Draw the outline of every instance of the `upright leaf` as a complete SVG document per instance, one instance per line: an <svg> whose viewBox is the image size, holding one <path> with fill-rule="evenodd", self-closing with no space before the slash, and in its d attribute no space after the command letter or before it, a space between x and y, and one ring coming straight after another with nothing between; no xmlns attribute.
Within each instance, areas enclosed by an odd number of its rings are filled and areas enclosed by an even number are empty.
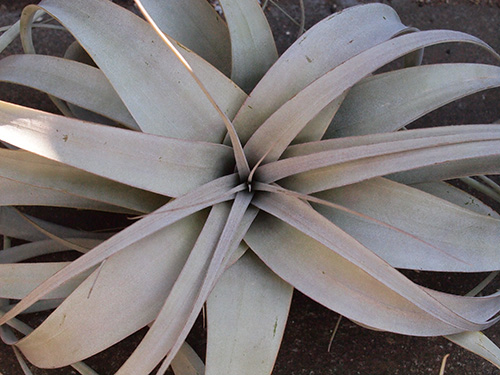
<svg viewBox="0 0 500 375"><path fill-rule="evenodd" d="M256 0L220 0L229 29L231 45L231 61L232 65L231 74L231 79L245 91L250 92L274 62L278 59L278 55L272 33L266 18L259 4Z"/></svg>
<svg viewBox="0 0 500 375"><path fill-rule="evenodd" d="M38 6L28 6L23 13L22 24L22 34L25 47L28 51L33 51L30 34L30 23L37 9L42 9L53 16L71 32L104 73L143 131L183 139L201 140L220 143L226 132L218 113L212 106L188 72L174 54L165 45L149 24L133 13L109 1L89 0L66 1L62 0L45 0ZM244 93L232 82L220 72L191 51L181 48L182 52L220 107L229 117L233 117L245 98Z"/></svg>

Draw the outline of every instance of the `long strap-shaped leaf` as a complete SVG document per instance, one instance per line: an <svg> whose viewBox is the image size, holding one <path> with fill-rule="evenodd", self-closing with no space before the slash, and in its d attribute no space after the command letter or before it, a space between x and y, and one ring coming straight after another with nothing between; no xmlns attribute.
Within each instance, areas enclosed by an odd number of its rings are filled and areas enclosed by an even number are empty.
<svg viewBox="0 0 500 375"><path fill-rule="evenodd" d="M225 272L217 283L207 302L207 346L206 375L232 374L247 375L267 375L271 373L278 353L287 319L293 291L293 287L281 279L268 268L251 252L247 252L244 257Z"/></svg>
<svg viewBox="0 0 500 375"><path fill-rule="evenodd" d="M145 213L150 212L166 203L166 198L94 175L38 156L34 154L22 151L14 151L6 149L0 149L0 182L2 193L0 200L0 205L46 205L93 209L108 211L140 212Z"/></svg>
<svg viewBox="0 0 500 375"><path fill-rule="evenodd" d="M499 158L500 132L500 127L492 125L488 126L478 126L475 132L473 126L466 126L444 129L450 131L451 135L445 134L441 135L433 129L425 129L404 132L403 137L408 133L415 132L408 137L422 135L422 138L414 138L336 149L343 141L319 143L315 146L319 149L326 145L330 150L289 158L265 165L259 168L255 177L261 182L270 182L284 179L283 184L288 188L306 193L310 193L342 186L375 177L432 165L446 165L453 161L466 163L473 159ZM379 135L388 140L401 137L387 133ZM370 136L356 138L356 141L362 141ZM489 168L498 169L498 165Z"/></svg>
<svg viewBox="0 0 500 375"><path fill-rule="evenodd" d="M28 6L24 11L21 21L23 44L28 51L33 51L30 32L30 23L35 10L43 9L53 16L71 32L104 73L143 131L177 138L199 140L220 143L227 132L217 112L176 56L168 49L150 25L133 13L109 1L89 0L45 0L37 6ZM216 69L191 51L181 48L182 53L219 106L230 118L234 116L246 96L236 85Z"/></svg>
<svg viewBox="0 0 500 375"><path fill-rule="evenodd" d="M458 345L482 357L490 362L497 367L500 368L500 348L485 335L481 332L465 332L461 333L444 336L449 340Z"/></svg>
<svg viewBox="0 0 500 375"><path fill-rule="evenodd" d="M409 185L412 187L428 193L457 205L468 210L484 215L498 219L500 219L500 214L484 203L475 196L448 183L439 181L440 182L431 182Z"/></svg>
<svg viewBox="0 0 500 375"><path fill-rule="evenodd" d="M132 129L139 129L136 123L119 97L102 72L98 69L88 65L73 61L56 57L41 55L13 55L0 60L0 81L15 83L31 87L109 118Z"/></svg>
<svg viewBox="0 0 500 375"><path fill-rule="evenodd" d="M31 362L40 367L60 367L86 358L107 348L147 325L155 319L185 263L206 218L205 213L197 213L139 240L110 257L89 277L31 334L20 341L17 345ZM56 330L61 333L57 335L51 335L47 333ZM104 329L110 330L109 334L101 335ZM58 356L51 356L50 352L57 352Z"/></svg>
<svg viewBox="0 0 500 375"><path fill-rule="evenodd" d="M227 22L230 35L231 49L231 61L232 65L231 74L231 79L245 91L250 92L274 62L278 59L278 55L276 47L270 27L259 3L255 0L221 0L220 2Z"/></svg>
<svg viewBox="0 0 500 375"><path fill-rule="evenodd" d="M164 33L195 52L217 68L227 76L231 75L231 43L229 35L229 31L225 22L208 2L204 0L171 0L167 1L159 0L141 0L142 3L155 22Z"/></svg>
<svg viewBox="0 0 500 375"><path fill-rule="evenodd" d="M67 262L44 262L40 263L1 264L0 265L0 298L15 299L22 299L37 286L67 265ZM65 298L89 275L89 271L72 280L43 298L47 299L52 299Z"/></svg>
<svg viewBox="0 0 500 375"><path fill-rule="evenodd" d="M269 70L249 96L235 118L234 124L243 143L246 143L259 126L281 106L309 84L330 70L363 51L389 39L394 35L405 28L392 8L381 4L370 4L350 8L329 17L315 25L305 33L290 47L283 54ZM357 20L355 26L352 20Z"/></svg>
<svg viewBox="0 0 500 375"><path fill-rule="evenodd" d="M171 367L175 375L205 375L205 366L203 362L191 346L185 342L181 347L179 351L172 362Z"/></svg>
<svg viewBox="0 0 500 375"><path fill-rule="evenodd" d="M438 30L432 31L418 32L400 36L394 39L384 42L361 53L350 59L348 63L343 64L323 75L304 89L281 107L263 124L259 128L245 145L245 149L250 165L255 165L262 157L267 162L277 160L296 136L313 117L326 106L359 81L377 69L399 57L421 48L432 45L449 42L464 42L476 44L489 50L493 55L498 56L488 45L478 39L467 34L449 31Z"/></svg>
<svg viewBox="0 0 500 375"><path fill-rule="evenodd" d="M240 242L237 230L253 195L243 191L236 196L230 210L226 207L220 205L213 208L211 213L196 245L157 318L141 343L116 374L149 373L166 356L165 360L159 370L159 374L163 374L168 368L172 360L188 334L216 281L220 271L224 266L224 261L229 253L236 249Z"/></svg>
<svg viewBox="0 0 500 375"><path fill-rule="evenodd" d="M232 149L226 146L209 143L169 138L101 125L91 125L82 121L54 115L4 102L0 102L0 139L11 144L50 159L55 160L103 177L142 189L169 196L179 196L228 172L232 166Z"/></svg>
<svg viewBox="0 0 500 375"><path fill-rule="evenodd" d="M496 66L477 64L436 64L399 70L367 78L352 88L335 117L327 133L327 137L334 138L394 131L400 129L425 114L450 102L471 94L500 85L500 67Z"/></svg>
<svg viewBox="0 0 500 375"><path fill-rule="evenodd" d="M60 238L70 238L103 239L109 237L109 234L87 232L66 227L48 222L44 220L32 217L28 215L22 215L15 208L6 206L0 206L0 234L8 237L31 241L46 240L47 236L39 230L36 226L43 228L46 231L51 233ZM31 221L37 225L35 226L31 224Z"/></svg>
<svg viewBox="0 0 500 375"><path fill-rule="evenodd" d="M11 326L19 332L25 335L29 334L34 330L30 326L16 319L14 319L9 322ZM99 374L82 362L78 362L70 365L78 372L83 375L99 375ZM2 340L8 344L13 345L17 341L17 337L13 334L6 337L4 327L0 327L0 335L2 336ZM0 316L4 315L4 310L0 310Z"/></svg>
<svg viewBox="0 0 500 375"><path fill-rule="evenodd" d="M58 241L50 239L51 240L42 240L28 243L4 249L0 252L0 264L7 263L15 263L27 260L38 256L70 250L68 246ZM102 239L80 238L65 238L66 241L79 245L80 248L86 248L90 249L98 245L103 241Z"/></svg>
<svg viewBox="0 0 500 375"><path fill-rule="evenodd" d="M390 264L396 268L452 272L486 272L500 269L500 251L497 246L500 240L500 220L484 215L478 214L413 188L382 178L378 178L355 184L322 192L317 196L360 213L360 217L324 206L315 205L315 209ZM384 226L378 222L366 220L365 215L390 225Z"/></svg>
<svg viewBox="0 0 500 375"><path fill-rule="evenodd" d="M188 194L174 200L130 226L76 260L39 286L4 316L0 320L0 326L23 311L45 295L80 273L100 263L114 254L124 249L142 239L200 210L218 203L232 199L237 192L245 189L244 185L237 185L237 175L233 174L213 181Z"/></svg>
<svg viewBox="0 0 500 375"><path fill-rule="evenodd" d="M460 315L466 311L459 311L451 309L443 303L435 293L431 294L419 286L410 281L384 261L322 216L307 204L295 198L274 194L268 194L262 193L257 196L252 203L262 210L272 214L303 233L321 244L347 261L343 266L346 266L359 277L371 279L374 284L373 290L365 292L373 297L377 294L382 308L388 307L392 309L400 310L401 316L408 314L415 314L411 334L424 335L429 334L438 335L469 330L481 330L494 323L496 319L467 319ZM353 318L376 328L403 333L411 333L407 323L395 328L391 319L398 319L386 310L380 318L372 317L373 322L367 323L365 315L363 319ZM312 274L296 276L292 282L289 275L282 275L284 267L264 259L268 266L300 290L311 281ZM311 257L311 262L318 262L315 270L308 267L306 272L316 272L319 285L323 282L321 261L325 261L324 268L330 260L324 259L323 251L316 255L316 244L306 256ZM320 287L317 292L309 290L305 293L312 293L312 297L317 300ZM463 304L471 303L474 299L463 298ZM379 295L383 289L387 295L383 298ZM500 310L500 304L496 301L497 310ZM252 240L246 242L253 248ZM304 284L302 277L309 278ZM290 244L286 243L283 248L287 249ZM353 314L347 311L347 316ZM373 306L372 302L367 306ZM344 315L344 311L338 312ZM257 250L258 256L261 251Z"/></svg>

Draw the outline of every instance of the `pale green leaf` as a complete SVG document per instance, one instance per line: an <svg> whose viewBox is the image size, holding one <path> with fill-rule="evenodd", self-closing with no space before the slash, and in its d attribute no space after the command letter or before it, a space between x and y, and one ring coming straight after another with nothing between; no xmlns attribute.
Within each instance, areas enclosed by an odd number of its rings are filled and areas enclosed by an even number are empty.
<svg viewBox="0 0 500 375"><path fill-rule="evenodd" d="M345 316L374 328L413 335L439 335L486 328L495 322L490 316L500 309L497 294L486 300L472 297L459 297L436 292L421 287L413 283L385 262L315 211L308 205L295 198L263 193L258 195L252 203L289 224L264 216L257 219L245 238L248 244L271 269L288 282L317 301ZM481 311L484 306L487 311L486 317Z"/></svg>
<svg viewBox="0 0 500 375"><path fill-rule="evenodd" d="M233 164L232 151L230 147L209 143L169 138L101 125L90 125L85 122L27 108L0 101L0 139L11 144L42 156L127 185L168 196L178 196L228 172Z"/></svg>
<svg viewBox="0 0 500 375"><path fill-rule="evenodd" d="M154 320L180 272L202 227L205 215L197 214L188 217L134 243L109 258L69 296L57 310L53 313L31 334L20 341L17 345L31 362L40 367L59 367L81 360L101 351L145 326ZM49 335L55 330L61 333L57 335ZM51 352L58 352L57 356L50 355Z"/></svg>
<svg viewBox="0 0 500 375"><path fill-rule="evenodd" d="M37 286L68 264L67 262L49 263L45 261L40 263L1 264L0 265L0 298L17 299L22 299ZM86 272L57 289L43 298L46 299L51 299L66 298L91 272Z"/></svg>
<svg viewBox="0 0 500 375"><path fill-rule="evenodd" d="M350 8L329 17L312 27L291 46L268 71L245 102L235 119L234 124L243 143L247 141L260 125L280 107L309 84L330 70L368 48L390 39L393 35L405 28L392 8L381 4L369 4ZM302 138L312 138L306 133L301 134ZM356 18L356 27L352 27Z"/></svg>
<svg viewBox="0 0 500 375"><path fill-rule="evenodd" d="M449 173L455 165L469 165L472 161L476 163L471 166L476 166L480 163L499 158L500 127L496 125L466 125L413 130L408 131L337 139L298 145L290 149L291 154L302 155L281 160L261 166L257 171L256 178L263 182L282 180L282 184L290 189L306 193L310 193L359 182L375 177L406 171L418 170L423 167L440 168ZM498 164L492 166L488 164L472 174L482 173L484 168L498 170Z"/></svg>
<svg viewBox="0 0 500 375"><path fill-rule="evenodd" d="M232 199L236 193L245 189L245 185L240 185L234 188L237 176L233 174L213 181L188 194L171 201L159 209L147 215L142 219L128 227L74 261L39 286L0 319L0 325L13 318L36 302L45 295L79 274L99 264L113 255L147 237L192 214L212 205ZM58 236L63 238L68 237L80 237L73 234Z"/></svg>
<svg viewBox="0 0 500 375"><path fill-rule="evenodd" d="M45 0L38 6L28 6L23 13L21 21L21 34L26 51L34 51L31 44L30 25L34 12L39 9L45 10L67 28L89 54L108 79L140 127L145 132L163 135L176 138L198 140L220 143L225 135L226 130L220 116L180 61L166 46L150 25L133 13L109 1L89 0ZM222 110L232 119L246 96L237 86L221 73L190 50L180 46L180 50Z"/></svg>
<svg viewBox="0 0 500 375"><path fill-rule="evenodd" d="M498 246L500 239L500 220L476 213L413 188L382 178L376 178L364 182L322 192L316 196L343 206L360 214L358 216L325 206L315 205L315 209L394 267L411 269L453 272L486 272L500 269L500 250Z"/></svg>
<svg viewBox="0 0 500 375"><path fill-rule="evenodd" d="M108 180L74 168L38 156L24 151L14 151L6 149L0 149L0 187L2 191L0 198L0 205L29 205L70 207L88 209L119 212L150 212L166 202L166 198Z"/></svg>
<svg viewBox="0 0 500 375"><path fill-rule="evenodd" d="M165 357L157 373L164 374L184 341L215 284L230 255L238 247L244 233L239 233L238 228L244 220L245 212L253 195L245 192L239 192L236 196L229 211L228 205L218 205L213 207L211 212L194 248L165 303L148 333L117 373L117 375L133 373L148 373Z"/></svg>
<svg viewBox="0 0 500 375"><path fill-rule="evenodd" d="M490 362L497 367L500 368L500 348L485 335L481 332L475 331L477 332L466 332L445 336L449 340L458 345L482 357Z"/></svg>
<svg viewBox="0 0 500 375"><path fill-rule="evenodd" d="M377 69L403 55L424 47L441 43L452 42L465 42L479 45L495 53L490 47L478 39L467 34L449 31L439 30L433 31L417 32L400 36L375 46L353 57L349 61L326 73L301 91L282 106L258 128L246 144L245 149L249 163L252 165L262 158L267 162L277 160L297 135L320 111L354 85Z"/></svg>
<svg viewBox="0 0 500 375"><path fill-rule="evenodd" d="M270 67L278 58L278 54L271 30L264 14L257 0L220 0L228 27L230 35L231 55L231 61L232 65L231 74L231 79L245 91L250 92Z"/></svg>
<svg viewBox="0 0 500 375"><path fill-rule="evenodd" d="M171 366L173 371L175 375L205 375L205 366L203 362L189 344L188 345L185 341L179 350L179 351L173 360Z"/></svg>
<svg viewBox="0 0 500 375"><path fill-rule="evenodd" d="M212 292L207 302L207 348L206 375L217 375L222 373L245 375L267 375L271 374L283 335L293 292L293 288L273 273L251 252L247 252L243 257L224 273Z"/></svg>
<svg viewBox="0 0 500 375"><path fill-rule="evenodd" d="M448 183L442 182L426 182L428 183L413 184L411 186L420 190L428 193L467 209L480 214L500 219L500 214L495 211L473 195L466 192Z"/></svg>
<svg viewBox="0 0 500 375"><path fill-rule="evenodd" d="M326 135L331 138L395 131L400 129L421 116L450 102L479 91L500 86L500 67L496 66L477 64L440 64L421 66L399 70L370 77L362 81L351 89L334 119Z"/></svg>
<svg viewBox="0 0 500 375"><path fill-rule="evenodd" d="M0 81L10 82L27 86L44 92L109 118L132 129L138 129L137 125L125 106L101 71L88 65L65 59L50 56L38 55L13 55L0 60Z"/></svg>
<svg viewBox="0 0 500 375"><path fill-rule="evenodd" d="M227 25L210 4L205 0L171 0L167 1L159 0L141 0L141 2L154 20L163 32L188 48L192 50L217 68L227 76L230 76L231 70L231 44Z"/></svg>

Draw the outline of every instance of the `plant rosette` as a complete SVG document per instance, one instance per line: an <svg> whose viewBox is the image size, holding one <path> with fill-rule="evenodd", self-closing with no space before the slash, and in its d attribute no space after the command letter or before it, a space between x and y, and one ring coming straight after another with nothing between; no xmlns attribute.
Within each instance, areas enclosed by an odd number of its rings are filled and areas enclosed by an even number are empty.
<svg viewBox="0 0 500 375"><path fill-rule="evenodd" d="M0 61L0 80L46 91L65 117L1 101L0 106L0 139L7 147L0 149L1 234L26 242L0 250L0 303L3 340L13 346L27 374L23 356L36 366L50 368L71 365L82 374L96 374L81 362L150 324L147 334L115 374L148 374L158 366L161 375L171 366L175 374L271 374L282 338L294 288L352 321L369 328L416 336L444 336L500 366L500 350L480 332L498 321L500 293L480 297L454 295L419 286L401 273L400 269L442 272L491 272L499 270L500 216L483 203L466 207L471 195L442 181L472 176L492 198L498 198L500 188L488 175L500 174L500 125L480 124L404 130L412 121L458 98L500 85L499 66L467 63L420 65L423 48L442 43L459 42L477 45L499 58L487 44L468 34L446 30L420 31L404 26L393 9L380 3L357 6L332 15L308 30L279 58L267 20L256 0L221 0L223 20L205 0L135 1L144 18L107 0L47 0L25 7L20 20L0 37L2 50L19 34L26 54L8 56ZM99 234L72 229L21 214L15 206L51 206L134 214L135 223L114 234ZM32 38L33 27L46 27L51 18L76 38L64 58L36 54ZM205 364L184 341L205 303L208 335ZM31 258L73 249L82 255L70 262L34 262ZM34 330L17 319L21 313L56 309ZM378 70L392 61L404 57L406 67L379 74Z"/></svg>

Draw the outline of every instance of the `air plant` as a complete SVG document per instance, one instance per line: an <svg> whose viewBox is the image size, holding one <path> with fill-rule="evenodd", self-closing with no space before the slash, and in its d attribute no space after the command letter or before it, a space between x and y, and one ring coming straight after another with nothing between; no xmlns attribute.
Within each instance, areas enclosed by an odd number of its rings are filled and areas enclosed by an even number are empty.
<svg viewBox="0 0 500 375"><path fill-rule="evenodd" d="M0 61L0 80L29 86L50 94L65 117L0 101L0 140L9 146L0 150L2 235L28 242L0 250L0 283L2 338L35 365L46 369L71 365L84 374L95 373L79 361L105 349L143 327L151 325L145 337L116 374L164 373L171 366L175 374L271 374L280 345L294 288L349 319L368 328L418 336L444 336L500 366L499 349L480 332L498 321L500 293L480 297L451 295L421 286L401 274L400 269L452 272L485 272L499 270L500 217L482 202L470 207L464 205L472 196L442 181L454 178L500 174L500 125L484 124L403 130L410 122L451 101L500 84L499 66L464 63L419 66L422 48L442 43L457 42L476 44L500 59L488 45L473 36L449 30L420 31L404 26L392 8L381 4L360 5L330 16L304 33L280 58L264 15L256 0L221 0L224 21L205 0L135 1L147 20L107 0L47 0L25 8L18 26L26 54L9 56ZM19 213L14 206L69 207L136 215L134 223L111 236L71 229ZM36 55L32 37L33 23L44 13L56 20L77 39L64 58ZM208 332L205 365L184 341L205 303ZM17 319L19 313L56 308L33 332ZM71 262L28 262L32 257L72 249L82 254ZM378 69L403 56L409 67L382 73ZM491 192L499 187L485 177ZM10 327L26 335L20 340Z"/></svg>

